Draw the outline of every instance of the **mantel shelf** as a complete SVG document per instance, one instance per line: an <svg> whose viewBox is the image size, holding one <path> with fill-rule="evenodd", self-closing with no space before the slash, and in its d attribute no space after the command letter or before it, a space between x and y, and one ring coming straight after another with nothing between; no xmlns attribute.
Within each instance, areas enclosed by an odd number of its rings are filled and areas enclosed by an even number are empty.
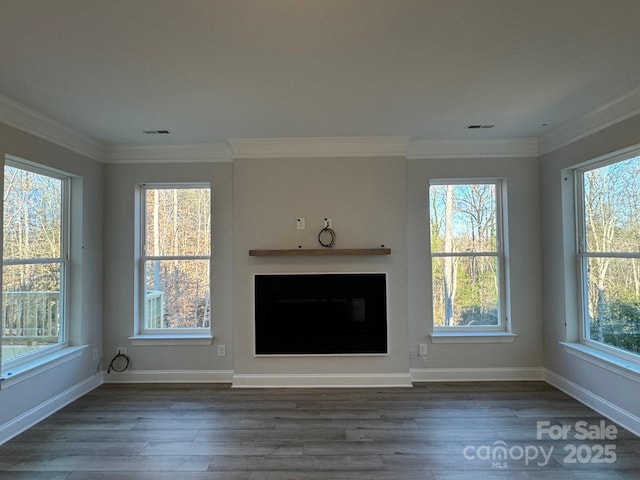
<svg viewBox="0 0 640 480"><path fill-rule="evenodd" d="M360 256L367 255L371 256L376 255L391 255L391 248L359 248L347 249L323 248L321 249L273 249L249 250L249 256L265 257L266 256Z"/></svg>

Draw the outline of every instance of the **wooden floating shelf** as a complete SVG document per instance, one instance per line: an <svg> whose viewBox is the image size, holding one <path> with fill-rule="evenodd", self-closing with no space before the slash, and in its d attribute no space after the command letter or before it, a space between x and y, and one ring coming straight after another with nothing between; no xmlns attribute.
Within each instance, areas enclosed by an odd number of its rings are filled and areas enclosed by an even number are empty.
<svg viewBox="0 0 640 480"><path fill-rule="evenodd" d="M391 248L361 248L347 249L323 248L321 249L273 249L249 250L249 256L263 257L268 256L360 256L367 255L371 256L376 255L391 255Z"/></svg>

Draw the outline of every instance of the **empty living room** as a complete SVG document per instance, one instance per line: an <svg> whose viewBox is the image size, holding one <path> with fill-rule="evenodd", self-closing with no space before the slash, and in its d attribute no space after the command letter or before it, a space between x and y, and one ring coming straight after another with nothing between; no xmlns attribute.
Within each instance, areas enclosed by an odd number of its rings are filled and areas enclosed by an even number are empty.
<svg viewBox="0 0 640 480"><path fill-rule="evenodd" d="M0 480L286 480L637 479L640 475L640 62L638 0L17 0L0 0L0 157L3 161L2 310L0 321Z"/></svg>

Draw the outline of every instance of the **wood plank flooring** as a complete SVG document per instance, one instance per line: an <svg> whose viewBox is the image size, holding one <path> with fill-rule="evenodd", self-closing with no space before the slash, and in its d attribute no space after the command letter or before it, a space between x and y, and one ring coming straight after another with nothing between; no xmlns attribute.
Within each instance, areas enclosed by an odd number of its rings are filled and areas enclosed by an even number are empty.
<svg viewBox="0 0 640 480"><path fill-rule="evenodd" d="M640 438L618 427L615 439L576 439L582 421L587 428L599 429L602 416L543 382L421 383L410 389L234 389L221 385L103 385L0 447L0 480L314 480L355 480L570 479L591 480L640 478ZM566 439L537 438L539 421L551 426L570 425ZM493 458L504 446L507 456Z"/></svg>

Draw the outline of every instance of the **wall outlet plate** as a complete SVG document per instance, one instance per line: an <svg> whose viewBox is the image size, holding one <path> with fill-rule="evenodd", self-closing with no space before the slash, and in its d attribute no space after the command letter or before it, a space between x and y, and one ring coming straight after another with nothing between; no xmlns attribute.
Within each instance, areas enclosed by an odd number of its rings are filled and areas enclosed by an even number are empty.
<svg viewBox="0 0 640 480"><path fill-rule="evenodd" d="M305 218L303 217L298 217L296 220L296 228L299 230L304 230L306 226L305 223Z"/></svg>

